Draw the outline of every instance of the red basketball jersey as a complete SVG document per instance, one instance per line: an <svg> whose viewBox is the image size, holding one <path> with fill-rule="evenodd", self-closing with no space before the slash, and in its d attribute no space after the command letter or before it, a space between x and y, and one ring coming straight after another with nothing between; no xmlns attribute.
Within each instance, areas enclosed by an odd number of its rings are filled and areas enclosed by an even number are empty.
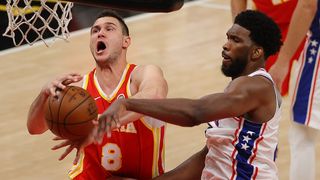
<svg viewBox="0 0 320 180"><path fill-rule="evenodd" d="M287 33L291 18L297 3L297 0L253 0L256 10L262 12L271 18L276 22L280 29L282 34L282 39L284 40L287 34ZM300 52L301 52L304 43L302 42L300 46L297 50L292 58L291 57L290 63L289 72L285 78L285 79L282 85L281 93L282 95L286 95L288 93L289 85L290 70L292 65L293 60L298 60ZM266 70L268 71L275 62L278 56L278 54L271 56L267 59L266 64Z"/></svg>
<svg viewBox="0 0 320 180"><path fill-rule="evenodd" d="M103 180L112 175L140 179L150 179L164 172L163 162L164 152L164 136L165 126L153 127L143 118L142 118L123 126L116 130L112 131L112 136L109 138L105 136L101 145L92 144L86 147L82 156L81 161L76 165L72 169L69 173L69 177L78 180L87 180L91 179L98 180ZM130 77L131 73L136 66L132 64L128 64L117 87L111 95L106 95L100 87L95 75L95 69L85 76L84 81L84 88L88 90L95 100L97 105L99 114L102 114L110 105L114 101L119 98L127 98L131 96L130 89Z"/></svg>
<svg viewBox="0 0 320 180"><path fill-rule="evenodd" d="M292 15L297 3L297 0L253 0L256 9L264 13L275 21L281 30L281 32L286 32L288 28Z"/></svg>

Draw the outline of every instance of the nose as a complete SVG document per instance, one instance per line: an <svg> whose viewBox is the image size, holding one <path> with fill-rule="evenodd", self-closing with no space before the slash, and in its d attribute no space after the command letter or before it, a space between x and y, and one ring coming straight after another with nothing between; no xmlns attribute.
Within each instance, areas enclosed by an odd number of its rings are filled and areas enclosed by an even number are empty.
<svg viewBox="0 0 320 180"><path fill-rule="evenodd" d="M103 30L104 29L100 29L98 33L98 37L105 37Z"/></svg>
<svg viewBox="0 0 320 180"><path fill-rule="evenodd" d="M230 48L230 44L228 40L223 46L223 50L224 50L228 51Z"/></svg>

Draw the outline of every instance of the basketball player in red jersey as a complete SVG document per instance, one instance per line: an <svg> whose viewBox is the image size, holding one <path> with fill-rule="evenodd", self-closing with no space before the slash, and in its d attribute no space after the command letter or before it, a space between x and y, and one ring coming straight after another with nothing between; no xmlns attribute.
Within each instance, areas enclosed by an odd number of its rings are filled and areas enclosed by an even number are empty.
<svg viewBox="0 0 320 180"><path fill-rule="evenodd" d="M290 21L294 10L297 4L297 0L252 0L254 4L254 8L259 11L265 14L271 18L276 22L280 29L282 34L283 40L286 37ZM231 10L233 19L238 13L247 9L247 0L231 0ZM288 93L289 85L290 71L289 71L285 78L281 87L281 95L287 95ZM275 62L277 60L278 54L271 56L267 59L266 64L266 70L268 71ZM290 69L294 60L297 60L304 44L302 42L300 46L290 61Z"/></svg>
<svg viewBox="0 0 320 180"><path fill-rule="evenodd" d="M130 45L131 41L128 28L122 18L113 11L105 11L98 16L91 29L90 36L90 48L96 63L96 68L84 76L76 73L72 73L59 77L45 85L38 96L34 101L30 108L27 125L30 134L40 134L46 131L48 128L44 118L44 105L49 95L56 95L58 89L63 89L68 85L72 83L81 86L85 89L93 96L96 101L99 113L103 113L110 105L115 100L121 98L165 98L167 94L167 83L163 76L161 69L153 65L149 65L139 66L128 63L126 57L127 49ZM54 147L56 149L67 146L67 148L60 158L61 160L65 157L76 147L78 151L75 160L76 163L69 173L70 178L78 180L116 178L150 179L163 173L164 169L164 127L165 123L136 113L131 112L121 115L126 124L113 131L111 137L104 136L101 144L92 144L89 137L86 141L77 142L66 140Z"/></svg>

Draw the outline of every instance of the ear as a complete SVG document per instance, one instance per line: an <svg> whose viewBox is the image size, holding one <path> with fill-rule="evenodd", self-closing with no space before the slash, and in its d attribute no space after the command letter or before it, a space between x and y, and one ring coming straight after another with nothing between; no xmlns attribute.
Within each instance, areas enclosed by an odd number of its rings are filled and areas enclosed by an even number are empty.
<svg viewBox="0 0 320 180"><path fill-rule="evenodd" d="M131 43L131 40L130 36L124 36L123 41L123 45L122 45L124 49L125 47L125 49L129 47Z"/></svg>
<svg viewBox="0 0 320 180"><path fill-rule="evenodd" d="M260 47L255 47L253 50L252 55L252 59L261 59L259 58L263 57L264 53L262 48Z"/></svg>

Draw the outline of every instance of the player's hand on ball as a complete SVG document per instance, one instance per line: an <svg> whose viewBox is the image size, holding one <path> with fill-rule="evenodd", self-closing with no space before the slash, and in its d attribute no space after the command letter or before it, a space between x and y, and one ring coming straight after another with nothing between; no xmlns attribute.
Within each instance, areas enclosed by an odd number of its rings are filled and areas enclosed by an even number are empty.
<svg viewBox="0 0 320 180"><path fill-rule="evenodd" d="M51 95L53 96L57 96L57 92L58 93L60 92L56 90L61 90L65 88L68 85L72 83L79 82L83 78L80 74L76 73L68 73L70 74L63 75L48 83L42 88L41 92L47 95L47 96Z"/></svg>
<svg viewBox="0 0 320 180"><path fill-rule="evenodd" d="M110 137L111 135L111 131L116 128L120 128L121 124L120 119L120 115L124 112L126 111L126 107L124 103L125 103L125 99L119 99L115 101L109 107L98 119L98 130L95 136L95 141L99 143L101 143L103 138L104 133L107 133L107 136Z"/></svg>
<svg viewBox="0 0 320 180"><path fill-rule="evenodd" d="M77 150L76 155L76 156L73 161L73 164L77 164L80 158L81 153L83 153L83 149L94 142L94 134L95 134L97 130L97 126L95 126L93 129L92 133L91 133L85 138L74 140L65 139L57 136L52 139L55 141L63 141L50 149L55 150L65 147L66 147L65 151L63 153L59 158L60 161L64 159L66 157L75 149ZM97 120L93 120L95 125L97 125Z"/></svg>

